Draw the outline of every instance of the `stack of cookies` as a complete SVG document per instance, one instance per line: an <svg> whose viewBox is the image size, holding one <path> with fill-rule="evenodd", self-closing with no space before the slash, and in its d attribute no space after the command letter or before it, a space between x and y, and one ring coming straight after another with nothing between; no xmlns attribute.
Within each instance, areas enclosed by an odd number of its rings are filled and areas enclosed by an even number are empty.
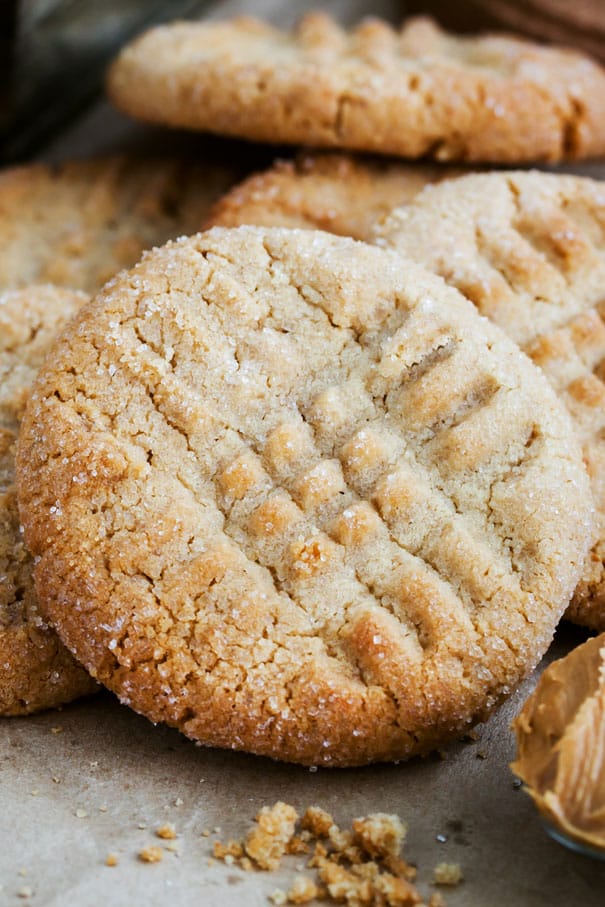
<svg viewBox="0 0 605 907"><path fill-rule="evenodd" d="M398 29L370 20L347 32L323 14L313 14L290 35L252 19L164 26L147 33L122 52L109 73L109 93L119 108L143 120L234 136L335 150L305 151L227 190L230 177L198 166L104 161L63 168L11 171L0 184L0 231L8 234L0 255L0 365L4 374L0 399L0 706L4 715L32 711L89 692L95 679L151 720L167 722L199 742L301 763L339 766L400 759L440 747L486 717L528 675L546 651L562 613L588 627L605 630L605 301L605 185L585 178L533 171L487 171L487 166L576 159L605 153L605 70L580 55L507 37L454 38L423 19Z"/></svg>

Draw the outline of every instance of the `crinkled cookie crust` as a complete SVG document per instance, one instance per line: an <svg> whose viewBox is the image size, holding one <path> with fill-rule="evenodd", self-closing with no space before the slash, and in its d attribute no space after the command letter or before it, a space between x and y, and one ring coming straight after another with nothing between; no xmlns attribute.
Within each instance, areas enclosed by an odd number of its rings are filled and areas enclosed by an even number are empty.
<svg viewBox="0 0 605 907"><path fill-rule="evenodd" d="M578 577L592 532L588 481L568 418L544 378L510 341L441 280L387 251L321 232L246 228L214 230L155 250L130 272L119 275L67 330L31 395L19 452L20 497L27 541L38 558L35 580L45 611L84 664L131 707L202 742L309 764L344 765L396 759L432 749L486 715L541 658Z"/></svg>
<svg viewBox="0 0 605 907"><path fill-rule="evenodd" d="M605 629L605 252L605 183L579 177L530 172L510 172L466 176L422 191L409 206L394 211L375 230L376 241L414 259L445 278L518 343L545 374L570 413L584 455L596 508L596 537L566 616L575 622L600 630Z"/></svg>
<svg viewBox="0 0 605 907"><path fill-rule="evenodd" d="M95 690L97 686L84 669L77 664L41 616L34 588L32 559L25 546L20 526L15 485L15 450L20 422L29 389L48 350L59 331L87 299L84 294L48 286L39 286L20 291L10 291L0 294L0 716L20 715L59 705Z"/></svg>
<svg viewBox="0 0 605 907"><path fill-rule="evenodd" d="M123 111L142 120L264 141L350 149L451 161L519 162L595 156L605 151L605 70L588 58L568 50L542 46L509 36L489 35L460 38L444 33L429 19L410 19L399 31L376 19L368 19L352 30L345 30L323 12L306 15L290 34L249 17L217 22L181 22L151 29L122 50L109 73L108 90L115 104Z"/></svg>

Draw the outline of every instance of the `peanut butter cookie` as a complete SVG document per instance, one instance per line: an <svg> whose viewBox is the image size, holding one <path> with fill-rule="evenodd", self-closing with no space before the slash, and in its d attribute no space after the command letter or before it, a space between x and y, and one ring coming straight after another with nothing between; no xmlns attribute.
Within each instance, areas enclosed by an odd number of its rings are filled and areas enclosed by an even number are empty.
<svg viewBox="0 0 605 907"><path fill-rule="evenodd" d="M439 278L383 249L317 231L240 227L214 230L158 248L107 285L66 330L30 396L18 450L19 492L27 543L36 557L36 587L46 615L93 675L149 719L168 722L198 741L308 764L348 765L396 759L431 750L486 715L531 670L546 648L578 578L592 534L589 482L569 419L544 377L509 339Z"/></svg>
<svg viewBox="0 0 605 907"><path fill-rule="evenodd" d="M489 35L460 38L443 32L429 19L410 19L399 31L378 19L365 20L353 30L344 30L325 13L308 14L290 34L255 19L243 17L221 22L185 22L159 26L142 35L122 51L109 72L108 90L115 104L124 112L147 121L264 141L361 150L412 157L432 157L440 160L510 162L581 158L605 152L605 71L596 63L574 51L539 45L510 36Z"/></svg>
<svg viewBox="0 0 605 907"><path fill-rule="evenodd" d="M0 289L24 287L36 283L48 283L93 293L120 268L133 266L144 250L172 238L201 229L212 203L234 182L234 173L226 168L169 159L146 160L125 156L117 156L94 160L69 162L54 166L37 164L11 168L0 172Z"/></svg>
<svg viewBox="0 0 605 907"><path fill-rule="evenodd" d="M0 295L0 715L19 715L62 704L96 689L97 685L75 661L39 614L32 576L32 560L25 547L21 533L14 480L14 459L17 434L28 391L51 344L60 329L87 299L83 294L41 285L21 291L6 291Z"/></svg>
<svg viewBox="0 0 605 907"><path fill-rule="evenodd" d="M364 158L341 154L305 152L298 155L294 161L278 161L268 170L253 175L237 185L215 204L205 225L235 227L240 225L277 226L296 228L315 228L363 240L371 236L375 224L395 207L409 203L426 184L462 174L460 169L435 165L407 164L375 158Z"/></svg>
<svg viewBox="0 0 605 907"><path fill-rule="evenodd" d="M467 176L423 191L410 206L393 212L376 230L378 241L400 251L403 256L413 258L444 277L509 334L542 369L572 416L575 431L581 442L595 500L597 537L588 557L583 576L566 616L575 622L605 630L605 301L605 184L584 178L540 173L510 172Z"/></svg>

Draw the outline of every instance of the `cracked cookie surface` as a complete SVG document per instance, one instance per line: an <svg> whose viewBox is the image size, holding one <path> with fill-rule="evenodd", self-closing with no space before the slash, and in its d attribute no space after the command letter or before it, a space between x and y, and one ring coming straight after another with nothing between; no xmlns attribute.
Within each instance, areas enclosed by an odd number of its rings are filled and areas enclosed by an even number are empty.
<svg viewBox="0 0 605 907"><path fill-rule="evenodd" d="M395 207L409 203L426 184L461 175L461 169L436 165L407 164L375 158L364 158L335 153L302 152L292 161L278 161L268 170L253 175L237 185L218 201L211 211L205 226L236 227L242 225L272 226L322 230L363 240L370 238L376 224Z"/></svg>
<svg viewBox="0 0 605 907"><path fill-rule="evenodd" d="M245 17L221 22L177 23L156 27L125 47L109 71L108 90L115 104L124 112L147 121L270 142L282 142L456 161L515 162L589 157L605 151L605 72L598 64L573 51L541 46L508 36L495 35L461 38L444 33L429 19L410 19L399 31L378 19L367 19L351 31L343 29L325 13L313 13L303 18L295 30L288 34L255 19Z"/></svg>
<svg viewBox="0 0 605 907"><path fill-rule="evenodd" d="M33 562L25 547L20 527L15 484L15 450L19 426L29 389L48 350L62 327L87 299L84 294L40 285L20 291L7 291L0 294L0 715L19 715L62 704L96 689L97 685L75 661L40 615L32 577Z"/></svg>
<svg viewBox="0 0 605 907"><path fill-rule="evenodd" d="M235 181L233 172L220 166L169 159L145 160L125 155L53 165L35 164L5 169L0 174L0 289L17 288L40 283L48 283L92 293L119 270L133 265L144 250L178 236L200 230L212 204Z"/></svg>
<svg viewBox="0 0 605 907"><path fill-rule="evenodd" d="M172 725L198 741L308 764L343 765L401 758L435 748L487 714L541 658L578 577L592 533L588 481L567 415L544 378L512 342L442 280L382 249L321 232L245 227L214 230L159 248L110 283L67 329L30 396L19 447L19 493L27 543L37 557L36 584L46 614L89 670L136 710Z"/></svg>
<svg viewBox="0 0 605 907"><path fill-rule="evenodd" d="M512 337L544 372L568 410L581 443L595 501L597 537L587 559L584 572L566 616L574 622L605 630L605 306L603 290L605 283L605 183L579 177L530 172L509 172L466 176L423 191L408 207L393 212L374 232L378 241L417 261L444 277Z"/></svg>

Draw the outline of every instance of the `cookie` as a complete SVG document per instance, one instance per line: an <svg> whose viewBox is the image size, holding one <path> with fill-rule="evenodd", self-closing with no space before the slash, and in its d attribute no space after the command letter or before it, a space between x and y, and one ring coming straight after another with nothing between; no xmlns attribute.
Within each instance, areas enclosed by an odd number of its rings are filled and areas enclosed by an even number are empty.
<svg viewBox="0 0 605 907"><path fill-rule="evenodd" d="M75 661L39 614L32 576L32 560L25 547L21 533L14 480L16 443L19 425L28 392L47 351L58 332L87 298L84 294L41 285L21 291L6 291L0 295L0 716L20 715L59 705L96 689L97 685Z"/></svg>
<svg viewBox="0 0 605 907"><path fill-rule="evenodd" d="M36 283L50 283L91 293L95 291L118 270L135 263L144 249L164 243L167 239L200 230L212 204L234 181L233 170L207 164L165 159L144 161L135 157L117 156L87 161L69 162L55 166L39 164L21 166L0 171L0 289L24 287Z"/></svg>
<svg viewBox="0 0 605 907"><path fill-rule="evenodd" d="M605 383L605 306L603 290L605 283L605 184L584 178L552 174L505 172L467 176L423 191L410 206L393 212L377 229L377 240L426 265L468 297L480 311L501 326L542 369L569 411L582 446L595 500L597 536L566 617L596 629L605 629Z"/></svg>
<svg viewBox="0 0 605 907"><path fill-rule="evenodd" d="M605 70L588 58L570 50L541 46L515 37L490 35L461 38L442 32L429 18L409 19L399 31L377 19L367 19L350 32L345 30L322 12L306 15L291 34L254 19L245 17L219 22L183 22L155 27L125 47L109 70L108 94L120 110L142 120L256 140L361 150L414 158L427 157L445 161L513 162L584 158L605 152Z"/></svg>
<svg viewBox="0 0 605 907"><path fill-rule="evenodd" d="M207 227L216 226L235 227L246 224L250 225L318 229L363 240L370 236L376 223L394 208L410 202L426 184L462 174L462 170L435 165L411 165L374 158L364 159L342 154L305 152L292 161L278 160L269 170L252 175L236 186L214 205L206 223Z"/></svg>
<svg viewBox="0 0 605 907"><path fill-rule="evenodd" d="M245 227L214 230L164 246L118 277L72 322L32 391L19 446L19 490L26 540L37 558L36 585L45 613L83 664L125 702L154 721L164 721L204 744L240 749L306 764L344 765L402 758L433 749L488 713L541 658L578 578L592 533L589 483L568 418L545 379L517 347L442 280L382 249L317 231Z"/></svg>

